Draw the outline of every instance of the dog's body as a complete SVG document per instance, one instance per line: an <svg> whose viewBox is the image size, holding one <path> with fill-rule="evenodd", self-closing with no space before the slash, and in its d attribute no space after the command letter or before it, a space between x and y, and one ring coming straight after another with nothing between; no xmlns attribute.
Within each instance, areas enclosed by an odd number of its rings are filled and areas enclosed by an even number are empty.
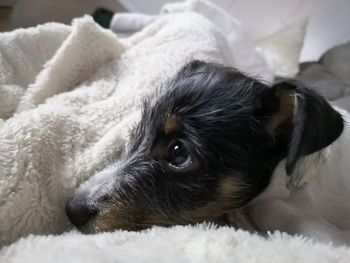
<svg viewBox="0 0 350 263"><path fill-rule="evenodd" d="M66 207L68 218L83 232L93 232L117 229L141 229L156 225L185 224L217 219L238 208L245 208L254 226L259 230L282 230L293 234L298 233L338 242L349 242L350 224L350 141L349 114L336 110L322 97L298 83L286 82L270 87L231 68L215 64L194 61L186 66L160 90L145 102L142 118L120 159L113 162L82 185Z"/></svg>
<svg viewBox="0 0 350 263"><path fill-rule="evenodd" d="M342 133L339 138L327 147L304 158L297 172L301 173L301 181L298 188L293 193L285 184L289 179L285 169L285 161L281 162L274 171L270 185L266 188L264 192L253 201L248 208L250 218L258 229L264 231L278 230L287 232L293 234L298 233L313 237L325 241L332 241L339 244L345 243L350 244L350 116L348 112L337 109L342 115L345 125Z"/></svg>

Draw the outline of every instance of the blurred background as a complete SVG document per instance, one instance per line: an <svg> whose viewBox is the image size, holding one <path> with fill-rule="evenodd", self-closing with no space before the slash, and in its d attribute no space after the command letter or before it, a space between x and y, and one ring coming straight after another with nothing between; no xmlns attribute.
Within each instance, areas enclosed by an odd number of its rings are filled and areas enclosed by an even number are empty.
<svg viewBox="0 0 350 263"><path fill-rule="evenodd" d="M350 40L350 0L344 0L227 0L211 0L218 4L243 23L244 27L257 38L271 33L299 18L307 16L310 17L303 49L300 58L300 62L316 60L327 50L336 45L344 43ZM35 26L42 23L54 21L69 24L73 18L81 16L85 14L91 14L99 7L103 7L113 12L139 12L149 14L157 14L162 5L172 1L164 0L60 0L0 0L0 32L9 31L18 28Z"/></svg>

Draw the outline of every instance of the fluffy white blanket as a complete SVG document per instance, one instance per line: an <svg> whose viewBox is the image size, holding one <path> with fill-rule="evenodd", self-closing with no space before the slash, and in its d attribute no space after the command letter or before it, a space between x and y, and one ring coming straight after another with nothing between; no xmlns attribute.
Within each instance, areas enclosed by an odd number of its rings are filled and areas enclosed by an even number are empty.
<svg viewBox="0 0 350 263"><path fill-rule="evenodd" d="M301 262L314 263L348 263L350 258L350 249L343 247L334 247L324 244L317 244L301 237L292 237L285 234L277 233L272 234L265 238L247 232L226 227L216 228L205 225L201 225L194 227L185 227L179 226L168 229L164 228L154 228L140 233L134 232L118 232L93 235L82 235L73 231L60 236L30 236L0 252L0 261L8 263L18 262L35 263L45 263L50 262L65 263L69 262L80 263L94 263L98 262L111 263L150 263L159 262L176 263L180 262L203 263L253 263L297 263Z"/></svg>
<svg viewBox="0 0 350 263"><path fill-rule="evenodd" d="M30 29L1 34L0 39L0 245L8 244L30 234L41 234L22 239L0 251L0 262L48 262L52 261L93 262L130 262L179 261L208 262L239 260L241 262L281 260L333 262L350 254L346 248L333 249L329 246L309 243L299 238L276 235L269 240L243 232L228 228L213 229L205 227L177 227L170 229L158 228L140 233L118 232L86 236L73 232L58 236L44 236L43 234L60 234L71 227L64 213L65 203L79 184L120 154L132 128L139 117L140 103L144 95L161 84L184 64L193 58L233 65L241 65L230 46L230 41L238 43L242 38L227 40L224 32L202 16L192 13L165 15L133 37L123 40L112 33L99 27L88 17L75 20L71 27L55 24L49 24ZM253 48L244 50L248 56L256 57L259 63L255 65L245 65L242 70L255 68L254 74L271 81L272 72L264 64L264 59ZM254 45L247 43L247 47Z"/></svg>

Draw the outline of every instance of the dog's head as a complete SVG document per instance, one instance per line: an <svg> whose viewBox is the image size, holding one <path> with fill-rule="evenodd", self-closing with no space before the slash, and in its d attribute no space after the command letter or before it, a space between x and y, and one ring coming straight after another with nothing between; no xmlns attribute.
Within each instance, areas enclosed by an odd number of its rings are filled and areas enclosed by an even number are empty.
<svg viewBox="0 0 350 263"><path fill-rule="evenodd" d="M229 211L245 205L262 192L267 185L276 166L282 159L286 158L286 172L291 174L299 158L324 148L335 140L340 134L343 128L343 121L340 115L320 96L296 83L283 83L269 87L230 68L214 64L195 61L186 66L171 80L145 102L142 118L122 156L117 162L111 164L84 183L66 206L68 216L74 224L84 231L91 232L119 229L140 229L155 225L187 224L217 218Z"/></svg>

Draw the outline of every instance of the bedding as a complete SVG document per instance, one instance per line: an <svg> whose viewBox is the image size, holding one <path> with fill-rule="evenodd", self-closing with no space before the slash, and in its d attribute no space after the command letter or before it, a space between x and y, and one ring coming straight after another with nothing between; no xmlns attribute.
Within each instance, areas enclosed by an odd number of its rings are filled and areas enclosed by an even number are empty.
<svg viewBox="0 0 350 263"><path fill-rule="evenodd" d="M213 2L213 1L199 0L188 0L180 2L168 3L161 7L160 11L160 15L150 15L135 13L115 13L111 20L110 29L119 35L130 35L141 30L160 16L167 14L194 12L202 15L210 20L217 28L223 32L229 44L230 49L241 52L235 52L236 60L235 66L252 74L260 73L262 68L267 66L273 71L275 76L289 78L295 77L299 70L299 58L302 47L306 29L308 22L307 18L298 19L278 30L270 35L265 35L261 38L256 39L253 33L246 30L243 24ZM251 50L256 50L252 54ZM265 60L260 60L262 56Z"/></svg>
<svg viewBox="0 0 350 263"><path fill-rule="evenodd" d="M60 263L72 262L77 263L93 263L97 262L112 263L143 263L166 262L221 263L230 263L234 262L245 263L257 262L282 263L324 263L328 262L347 263L350 257L350 249L346 247L334 247L329 244L317 243L299 236L291 236L277 232L264 237L244 231L226 227L216 227L205 224L194 226L178 226L170 228L155 228L139 232L129 232L119 231L111 233L104 233L93 235L85 235L75 232L69 232L59 236L30 236L21 240L0 252L0 262L12 263L16 262L37 263L55 262Z"/></svg>
<svg viewBox="0 0 350 263"><path fill-rule="evenodd" d="M345 262L350 256L350 249L319 243L300 237L293 237L277 232L266 237L229 227L220 227L204 224L193 226L178 226L171 228L156 228L139 232L118 231L93 235L84 235L73 230L65 215L64 208L66 202L77 186L120 154L139 116L142 98L159 86L189 60L198 59L217 62L235 66L249 74L246 68L240 68L240 56L234 56L238 51L258 58L254 73L267 82L273 81L274 72L262 54L256 51L253 43L243 44L250 38L226 38L224 29L220 29L203 16L192 12L164 15L132 37L123 39L95 24L89 16L74 20L71 26L52 23L25 30L21 29L0 35L0 247L0 262L152 262L156 261L169 262L255 262ZM233 40L237 42L235 51L229 47Z"/></svg>

